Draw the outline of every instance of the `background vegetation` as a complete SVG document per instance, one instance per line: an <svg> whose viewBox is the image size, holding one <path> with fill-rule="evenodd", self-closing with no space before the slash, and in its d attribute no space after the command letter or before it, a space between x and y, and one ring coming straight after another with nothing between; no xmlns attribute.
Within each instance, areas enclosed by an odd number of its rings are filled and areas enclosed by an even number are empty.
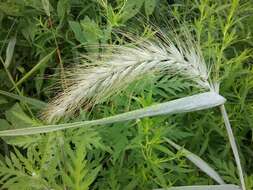
<svg viewBox="0 0 253 190"><path fill-rule="evenodd" d="M153 23L166 33L171 31L168 25L175 17L191 29L202 49L206 61L211 65L214 78L220 81L220 93L228 99L226 105L239 149L248 189L253 189L253 73L252 62L253 0L223 0L219 1L211 0L178 0L172 1L156 0L27 0L0 0L0 81L0 130L36 126L43 123L38 116L40 111L55 94L51 88L56 84L60 90L65 87L58 85L57 80L64 80L66 68L71 67L80 62L80 55L101 51L101 49L89 48L94 44L123 44L128 41L118 31L130 31L137 36L148 37L153 36L149 26ZM2 138L0 148L0 189L148 189L180 185L215 184L215 182L200 171L184 157L181 151L176 151L163 138L168 137L201 157L218 171L227 183L239 183L233 156L219 110L214 109L202 112L150 118L104 126L71 130L47 134L10 138ZM176 78L162 77L157 81L153 75L131 85L128 88L88 111L81 111L78 115L63 122L100 118L144 107L158 102L162 102L196 93L191 83ZM180 25L174 23L178 30Z"/></svg>

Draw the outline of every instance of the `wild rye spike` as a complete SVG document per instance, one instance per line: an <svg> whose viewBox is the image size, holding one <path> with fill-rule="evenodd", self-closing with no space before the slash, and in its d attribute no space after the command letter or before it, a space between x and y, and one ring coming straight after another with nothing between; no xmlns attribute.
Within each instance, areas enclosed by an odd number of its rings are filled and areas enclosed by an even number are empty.
<svg viewBox="0 0 253 190"><path fill-rule="evenodd" d="M97 104L102 99L109 96L128 85L132 82L148 74L156 72L172 75L179 74L184 77L192 79L199 87L209 90L211 89L211 85L208 81L208 70L204 61L199 51L192 47L187 47L187 45L177 39L174 44L171 42L163 43L157 39L157 41L145 41L136 45L132 45L128 47L119 45L113 46L110 53L100 55L103 60L93 60L90 67L78 66L71 72L69 79L70 86L63 92L59 93L42 113L43 120L51 123L71 114L76 110L82 106Z"/></svg>

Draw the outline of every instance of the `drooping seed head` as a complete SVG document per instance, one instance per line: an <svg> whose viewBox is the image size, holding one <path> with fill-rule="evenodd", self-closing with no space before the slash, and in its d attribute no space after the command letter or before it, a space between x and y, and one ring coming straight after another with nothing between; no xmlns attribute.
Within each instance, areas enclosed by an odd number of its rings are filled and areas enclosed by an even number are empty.
<svg viewBox="0 0 253 190"><path fill-rule="evenodd" d="M43 112L42 115L43 119L50 123L57 121L61 118L72 114L81 107L86 107L97 104L107 97L122 89L134 81L150 73L161 73L171 75L177 74L181 76L194 81L198 87L211 90L212 86L208 80L208 70L200 51L198 47L191 40L183 41L176 37L175 39L171 40L166 37L161 38L161 36L151 40L146 40L136 44L122 45L115 45L108 48L110 51L90 57L89 61L82 65L77 66L69 72L69 76L67 80L70 85L62 92L57 95Z"/></svg>

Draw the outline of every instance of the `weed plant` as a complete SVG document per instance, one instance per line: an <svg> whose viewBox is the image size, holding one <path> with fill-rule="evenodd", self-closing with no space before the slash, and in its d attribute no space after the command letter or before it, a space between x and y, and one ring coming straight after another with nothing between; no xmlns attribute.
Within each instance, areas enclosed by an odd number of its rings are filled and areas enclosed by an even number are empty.
<svg viewBox="0 0 253 190"><path fill-rule="evenodd" d="M54 89L64 91L69 68L78 64L89 54L97 54L105 51L105 45L127 44L130 40L122 33L131 32L137 38L149 39L154 35L150 26L154 25L167 34L171 34L171 22L175 31L183 31L182 25L190 30L201 49L204 58L210 68L212 79L219 82L220 94L227 99L226 106L239 150L247 190L253 189L253 73L252 62L253 0L223 0L219 1L211 0L196 1L184 0L173 1L157 0L57 0L2 0L0 4L0 81L0 130L15 129L44 125L45 121L41 120L40 113L57 93ZM165 139L170 139L200 157L219 173L223 180L229 184L240 184L238 174L224 124L218 108L213 108L209 110L183 114L152 117L102 126L85 127L44 134L1 138L0 153L0 188L13 190L18 189L53 189L57 190L116 189L152 189L186 185L211 185L217 183L186 158L184 148L176 149ZM151 74L131 84L123 90L110 97L100 97L104 100L92 107L81 108L72 116L61 119L58 123L67 123L102 118L187 96L200 92L192 82L176 76L158 76Z"/></svg>

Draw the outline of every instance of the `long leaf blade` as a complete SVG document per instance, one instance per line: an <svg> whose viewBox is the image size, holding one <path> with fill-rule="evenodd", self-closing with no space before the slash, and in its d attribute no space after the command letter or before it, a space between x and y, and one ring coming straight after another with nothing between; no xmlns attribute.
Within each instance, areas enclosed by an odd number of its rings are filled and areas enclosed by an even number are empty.
<svg viewBox="0 0 253 190"><path fill-rule="evenodd" d="M47 62L51 57L55 51L54 49L52 52L51 52L39 61L29 72L25 74L26 75L22 77L16 84L16 86L18 86L26 80L35 72L39 69L42 67L40 66L42 66L47 63Z"/></svg>
<svg viewBox="0 0 253 190"><path fill-rule="evenodd" d="M12 130L0 131L0 136L10 136L29 135L34 134L51 132L71 128L75 128L87 126L101 125L108 124L136 119L145 117L161 115L170 114L183 113L201 110L218 106L224 104L226 100L218 94L213 92L206 92L204 93L198 94L191 96L182 98L167 102L163 103L132 111L101 119L88 121L84 121L72 123L53 125L48 125L37 127L32 127L21 129Z"/></svg>
<svg viewBox="0 0 253 190"><path fill-rule="evenodd" d="M240 180L241 186L243 190L246 190L244 179L241 163L238 150L233 133L232 128L230 124L228 116L224 105L221 105L220 107L222 115L225 125L229 140L233 153L236 163Z"/></svg>
<svg viewBox="0 0 253 190"><path fill-rule="evenodd" d="M200 169L209 176L213 179L220 184L225 184L225 183L217 172L212 168L203 160L200 157L193 153L189 151L167 138L164 138L166 142L167 142L176 149L179 150L180 150L184 153L186 158L188 159Z"/></svg>
<svg viewBox="0 0 253 190"><path fill-rule="evenodd" d="M168 188L167 190L241 190L240 187L232 184L228 184L224 185L207 185L191 186L186 186L176 187ZM156 190L164 190L166 189L153 189Z"/></svg>
<svg viewBox="0 0 253 190"><path fill-rule="evenodd" d="M42 0L42 4L46 14L47 14L48 17L50 17L50 5L49 0Z"/></svg>
<svg viewBox="0 0 253 190"><path fill-rule="evenodd" d="M13 55L16 42L16 37L12 37L9 42L7 47L6 54L6 58L4 64L4 65L6 69L8 68L11 62Z"/></svg>
<svg viewBox="0 0 253 190"><path fill-rule="evenodd" d="M7 96L14 99L18 100L22 102L24 102L28 104L32 105L37 108L40 109L44 108L47 104L41 101L36 99L23 96L18 95L13 93L11 93L4 91L0 90L0 94L6 96Z"/></svg>

